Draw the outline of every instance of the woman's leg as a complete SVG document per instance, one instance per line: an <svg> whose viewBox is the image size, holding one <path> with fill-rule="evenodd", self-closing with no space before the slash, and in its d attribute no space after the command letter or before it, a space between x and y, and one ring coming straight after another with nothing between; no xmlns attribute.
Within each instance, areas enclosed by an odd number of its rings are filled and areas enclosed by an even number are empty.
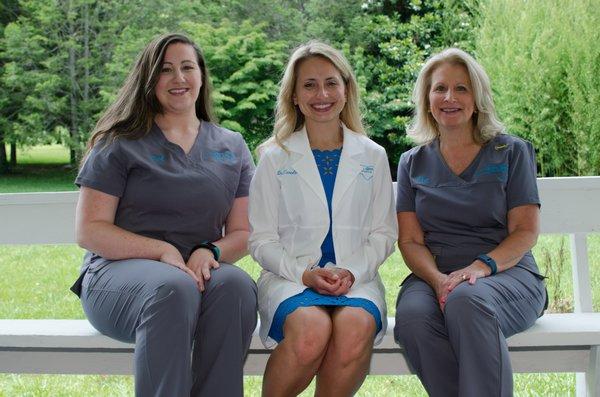
<svg viewBox="0 0 600 397"><path fill-rule="evenodd" d="M542 281L527 270L518 267L514 267L496 275L480 279L473 285L461 283L449 294L445 309L446 325L450 342L458 360L459 396L512 396L513 392L512 371L507 343L505 338L529 328L535 321L543 309L546 297L544 285Z"/></svg>
<svg viewBox="0 0 600 397"><path fill-rule="evenodd" d="M317 375L316 396L351 396L356 393L368 373L376 328L375 320L371 314L362 308L354 307L342 307L334 309L332 316L333 332L326 353Z"/></svg>
<svg viewBox="0 0 600 397"><path fill-rule="evenodd" d="M432 397L449 397L458 396L458 364L448 337L444 317L439 307L435 293L429 285L418 277L412 275L404 282L397 301L396 318L394 333L396 342L403 346L407 360L412 368L418 376L427 392Z"/></svg>
<svg viewBox="0 0 600 397"><path fill-rule="evenodd" d="M249 275L236 266L221 263L219 268L211 270L211 277L205 284L206 288L202 295L200 314L194 342L192 371L193 379L192 396L243 396L243 366L257 321L257 296L256 285Z"/></svg>
<svg viewBox="0 0 600 397"><path fill-rule="evenodd" d="M300 307L287 316L284 325L284 338L270 355L263 379L263 397L298 395L308 386L316 373L324 357L332 332L332 323L329 311L320 307Z"/></svg>
<svg viewBox="0 0 600 397"><path fill-rule="evenodd" d="M174 267L157 261L138 259L114 261L97 271L89 272L84 279L81 299L84 310L90 321L101 333L122 341L135 342L135 384L136 396L189 396L192 384L191 369L191 349L200 306L201 295L193 279L183 271Z"/></svg>

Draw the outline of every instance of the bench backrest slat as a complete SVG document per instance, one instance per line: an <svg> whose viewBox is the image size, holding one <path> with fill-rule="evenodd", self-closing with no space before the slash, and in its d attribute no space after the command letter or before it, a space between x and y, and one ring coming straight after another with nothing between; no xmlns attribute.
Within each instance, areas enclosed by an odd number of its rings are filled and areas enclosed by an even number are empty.
<svg viewBox="0 0 600 397"><path fill-rule="evenodd" d="M48 244L75 243L74 227L75 223L75 209L79 192L45 192L43 193L24 193L0 194L0 244Z"/></svg>
<svg viewBox="0 0 600 397"><path fill-rule="evenodd" d="M599 209L600 197L600 177L562 177L560 178L538 178L538 187L542 204L541 213L541 233L593 233L600 232L600 213Z"/></svg>
<svg viewBox="0 0 600 397"><path fill-rule="evenodd" d="M590 281L587 245L586 241L588 233L600 232L600 177L567 177L563 178L538 178L539 193L542 202L541 215L541 233L571 234L571 252L574 286L575 310L579 312L592 312L592 295ZM52 193L24 193L0 194L0 244L55 244L75 242L75 209L79 192L54 192Z"/></svg>
<svg viewBox="0 0 600 397"><path fill-rule="evenodd" d="M576 313L587 312L593 312L591 281L590 277L588 253L587 242L587 234L583 233L570 234L571 248L571 253L574 302L574 310Z"/></svg>
<svg viewBox="0 0 600 397"><path fill-rule="evenodd" d="M75 242L74 231L74 215L78 192L59 192L55 193L24 193L0 194L0 244L38 244L71 243ZM600 200L600 177L570 177L566 178L537 178L542 203L541 218L541 233L587 233L600 232L600 211L598 211Z"/></svg>

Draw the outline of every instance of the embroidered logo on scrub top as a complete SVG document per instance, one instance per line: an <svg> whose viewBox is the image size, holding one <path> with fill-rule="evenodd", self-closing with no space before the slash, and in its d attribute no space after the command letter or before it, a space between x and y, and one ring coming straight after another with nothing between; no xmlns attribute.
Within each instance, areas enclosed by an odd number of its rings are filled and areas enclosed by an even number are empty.
<svg viewBox="0 0 600 397"><path fill-rule="evenodd" d="M503 144L501 145L497 145L493 148L497 151L502 150L500 149L504 149L508 147L508 144Z"/></svg>
<svg viewBox="0 0 600 397"><path fill-rule="evenodd" d="M368 180L367 181L372 179L374 175L374 166L372 165L367 165L361 164L362 169L360 173L360 176L366 180Z"/></svg>
<svg viewBox="0 0 600 397"><path fill-rule="evenodd" d="M488 164L484 166L475 173L476 177L487 175L495 175L499 181L505 182L508 178L508 165L503 163L499 164Z"/></svg>
<svg viewBox="0 0 600 397"><path fill-rule="evenodd" d="M429 185L430 181L430 178L425 176L418 176L414 178L414 180L416 184Z"/></svg>
<svg viewBox="0 0 600 397"><path fill-rule="evenodd" d="M153 161L158 164L164 164L165 160L165 156L162 154L154 154L150 156Z"/></svg>
<svg viewBox="0 0 600 397"><path fill-rule="evenodd" d="M223 163L227 163L231 164L235 162L236 158L236 155L232 152L228 150L227 150L219 152L220 151L209 151L209 155L212 160L218 162Z"/></svg>
<svg viewBox="0 0 600 397"><path fill-rule="evenodd" d="M292 175L297 175L297 171L291 168L283 168L278 170L277 171L277 176Z"/></svg>

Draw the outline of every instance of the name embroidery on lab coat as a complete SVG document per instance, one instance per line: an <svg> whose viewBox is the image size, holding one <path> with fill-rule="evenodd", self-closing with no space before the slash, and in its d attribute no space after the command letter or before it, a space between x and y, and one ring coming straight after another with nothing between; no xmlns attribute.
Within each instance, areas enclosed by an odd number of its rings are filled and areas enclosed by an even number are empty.
<svg viewBox="0 0 600 397"><path fill-rule="evenodd" d="M293 169L289 168L283 168L278 170L277 171L277 176L292 175L296 175L297 173L297 171Z"/></svg>
<svg viewBox="0 0 600 397"><path fill-rule="evenodd" d="M374 174L374 166L372 165L367 165L361 164L362 169L360 173L361 177L363 177L367 181L372 179Z"/></svg>

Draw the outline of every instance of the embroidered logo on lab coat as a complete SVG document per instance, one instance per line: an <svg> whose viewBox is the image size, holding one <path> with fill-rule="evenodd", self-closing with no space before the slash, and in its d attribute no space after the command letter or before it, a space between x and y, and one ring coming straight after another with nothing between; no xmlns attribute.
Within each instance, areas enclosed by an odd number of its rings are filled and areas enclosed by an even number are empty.
<svg viewBox="0 0 600 397"><path fill-rule="evenodd" d="M292 175L296 175L297 173L297 171L291 168L284 168L277 170L277 176Z"/></svg>
<svg viewBox="0 0 600 397"><path fill-rule="evenodd" d="M372 179L374 175L374 167L373 165L369 165L361 164L362 169L360 173L360 176L366 180L368 181Z"/></svg>

